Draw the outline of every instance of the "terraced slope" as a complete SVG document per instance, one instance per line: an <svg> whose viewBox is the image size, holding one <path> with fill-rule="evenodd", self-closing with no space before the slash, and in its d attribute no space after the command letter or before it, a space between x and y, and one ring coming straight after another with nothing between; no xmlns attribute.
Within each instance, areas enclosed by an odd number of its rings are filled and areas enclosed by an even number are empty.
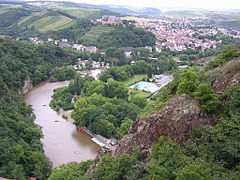
<svg viewBox="0 0 240 180"><path fill-rule="evenodd" d="M99 25L95 26L88 32L82 37L83 40L88 43L94 43L101 34L104 33L109 32L114 30L114 28L110 26L104 25Z"/></svg>
<svg viewBox="0 0 240 180"><path fill-rule="evenodd" d="M0 9L0 15L8 18L12 20L11 21L10 23L7 19L3 21L4 27L8 27L17 25L21 27L27 27L29 28L34 27L34 29L41 32L52 31L57 31L71 26L75 23L77 18L84 18L97 12L101 11L102 10L95 9L91 9L74 7L54 6L47 10L44 10L36 8L30 9L26 7L24 8L20 8L20 6L14 6L14 8L6 6L1 6ZM8 16L3 14L8 13ZM20 10L15 10L18 9Z"/></svg>
<svg viewBox="0 0 240 180"><path fill-rule="evenodd" d="M74 22L73 20L67 17L63 16L45 16L40 19L29 25L30 27L34 27L38 30L42 32L54 30L54 31L58 30L71 26Z"/></svg>

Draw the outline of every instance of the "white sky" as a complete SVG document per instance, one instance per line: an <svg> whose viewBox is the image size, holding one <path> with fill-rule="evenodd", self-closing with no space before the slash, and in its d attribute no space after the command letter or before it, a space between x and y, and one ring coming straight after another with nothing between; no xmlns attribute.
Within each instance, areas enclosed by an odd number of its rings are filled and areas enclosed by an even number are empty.
<svg viewBox="0 0 240 180"><path fill-rule="evenodd" d="M127 5L135 7L154 7L158 8L165 7L169 7L188 8L194 8L213 9L240 9L240 0L67 0L70 1L81 3L98 4L103 4L122 5Z"/></svg>

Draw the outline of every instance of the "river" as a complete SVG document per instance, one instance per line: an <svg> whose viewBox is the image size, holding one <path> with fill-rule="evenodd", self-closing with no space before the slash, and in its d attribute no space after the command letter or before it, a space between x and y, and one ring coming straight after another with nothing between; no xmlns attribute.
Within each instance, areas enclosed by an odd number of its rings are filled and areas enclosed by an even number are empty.
<svg viewBox="0 0 240 180"><path fill-rule="evenodd" d="M65 120L56 112L49 107L49 103L53 94L53 90L56 88L61 87L68 85L67 81L63 82L49 83L48 81L44 81L36 86L25 95L25 103L32 105L32 107L36 116L35 123L42 127L42 131L44 136L41 140L43 144L43 148L47 157L52 161L54 167L70 162L75 161L79 162L95 158L99 150L99 146L92 141L90 136L84 133L76 131L75 127L72 123Z"/></svg>

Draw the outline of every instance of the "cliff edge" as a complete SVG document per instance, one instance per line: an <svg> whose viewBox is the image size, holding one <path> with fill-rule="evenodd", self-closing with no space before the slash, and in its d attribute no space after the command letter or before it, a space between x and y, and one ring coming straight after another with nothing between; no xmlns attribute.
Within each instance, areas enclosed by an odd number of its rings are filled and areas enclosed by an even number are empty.
<svg viewBox="0 0 240 180"><path fill-rule="evenodd" d="M114 157L127 153L131 153L135 148L139 148L148 156L151 152L151 146L158 140L159 136L163 136L168 137L180 143L181 144L184 140L186 136L188 136L192 129L204 125L209 125L213 124L217 122L217 120L213 118L207 118L200 110L198 102L185 95L181 96L177 95L168 102L165 107L157 112L150 115L142 118L134 122L127 135L119 142L119 146L113 153Z"/></svg>

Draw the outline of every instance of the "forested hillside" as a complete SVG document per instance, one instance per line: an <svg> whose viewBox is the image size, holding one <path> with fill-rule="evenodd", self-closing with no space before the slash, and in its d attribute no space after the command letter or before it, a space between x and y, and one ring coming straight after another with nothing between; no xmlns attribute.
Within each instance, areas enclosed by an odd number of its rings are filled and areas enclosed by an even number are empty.
<svg viewBox="0 0 240 180"><path fill-rule="evenodd" d="M18 92L23 86L25 80L34 85L48 78L53 67L62 65L66 65L74 63L76 59L75 55L59 48L55 47L33 45L29 43L19 42L8 39L0 39L0 153L0 177L4 177L14 179L24 180L29 177L35 177L39 179L45 179L51 173L51 164L44 154L40 140L42 136L40 128L33 123L34 117L31 107L26 105L23 100L23 96L18 94Z"/></svg>
<svg viewBox="0 0 240 180"><path fill-rule="evenodd" d="M128 28L119 28L115 30L110 32L104 33L101 35L100 36L97 41L97 44L99 48L118 47L138 47L151 46L155 45L156 38L154 34L150 32L147 32L141 29L130 27Z"/></svg>

